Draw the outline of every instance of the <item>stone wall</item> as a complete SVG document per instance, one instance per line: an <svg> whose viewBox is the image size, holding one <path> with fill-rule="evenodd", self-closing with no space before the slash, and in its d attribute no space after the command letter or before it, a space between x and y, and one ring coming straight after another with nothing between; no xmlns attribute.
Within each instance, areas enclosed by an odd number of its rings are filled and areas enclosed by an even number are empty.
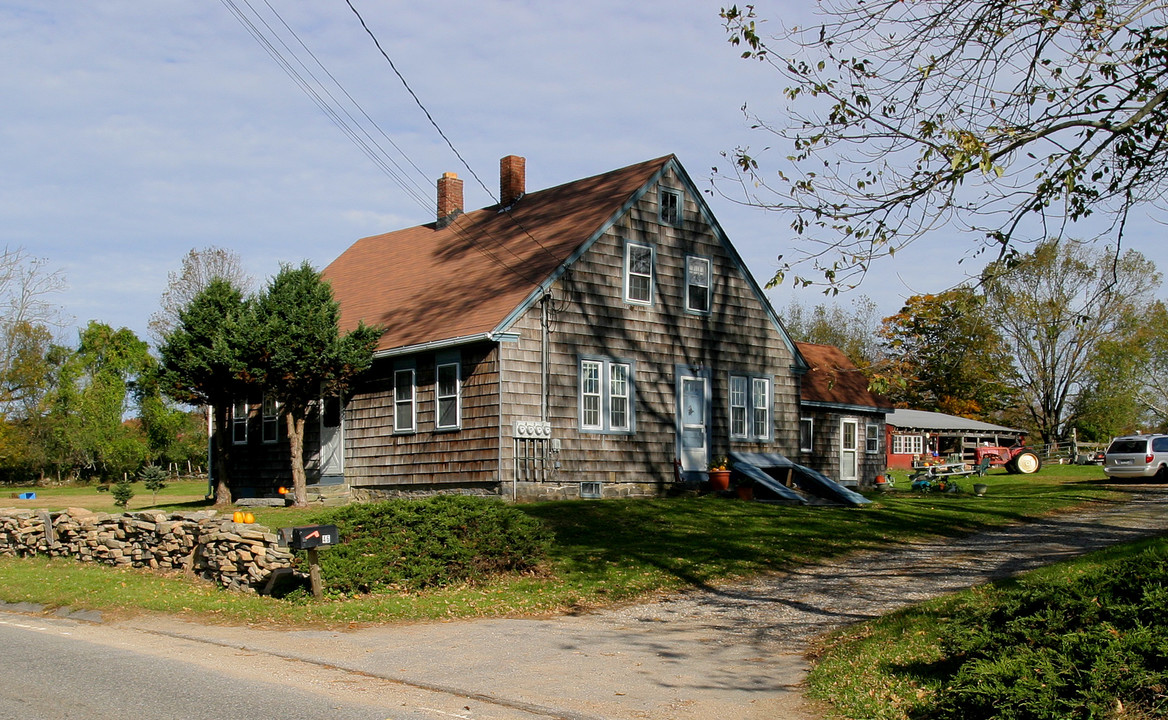
<svg viewBox="0 0 1168 720"><path fill-rule="evenodd" d="M113 565L188 571L230 589L261 591L276 576L290 573L292 556L288 548L280 547L277 535L262 526L236 523L211 511L183 513L131 512L115 515L75 508L62 511L0 509L0 556L25 556L74 557L82 561Z"/></svg>

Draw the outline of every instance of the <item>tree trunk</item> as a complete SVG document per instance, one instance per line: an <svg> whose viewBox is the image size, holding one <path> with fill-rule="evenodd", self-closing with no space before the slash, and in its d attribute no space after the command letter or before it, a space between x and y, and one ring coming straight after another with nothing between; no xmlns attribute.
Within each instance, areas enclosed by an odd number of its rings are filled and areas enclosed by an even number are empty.
<svg viewBox="0 0 1168 720"><path fill-rule="evenodd" d="M294 500L293 505L297 507L307 507L306 488L307 483L304 462L304 432L307 410L295 410L288 408L286 414L286 424L288 432L292 470Z"/></svg>
<svg viewBox="0 0 1168 720"><path fill-rule="evenodd" d="M228 505L233 502L229 480L229 456L231 445L228 435L230 426L230 414L232 407L229 403L223 403L214 407L215 423L212 440L214 466L215 488L215 505Z"/></svg>

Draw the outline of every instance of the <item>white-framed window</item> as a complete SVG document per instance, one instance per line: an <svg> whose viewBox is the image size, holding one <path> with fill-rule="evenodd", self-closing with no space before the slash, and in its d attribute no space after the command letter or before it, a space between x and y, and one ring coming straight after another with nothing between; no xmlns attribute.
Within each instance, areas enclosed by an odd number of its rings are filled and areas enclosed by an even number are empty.
<svg viewBox="0 0 1168 720"><path fill-rule="evenodd" d="M811 452L813 449L813 444L814 438L813 434L814 426L813 418L800 418L800 450L803 452Z"/></svg>
<svg viewBox="0 0 1168 720"><path fill-rule="evenodd" d="M659 218L661 223L674 226L679 226L682 221L682 194L677 190L666 188L661 188L659 196Z"/></svg>
<svg viewBox="0 0 1168 720"><path fill-rule="evenodd" d="M248 419L249 407L247 401L237 401L233 404L232 417L232 440L233 444L246 444L248 441Z"/></svg>
<svg viewBox="0 0 1168 720"><path fill-rule="evenodd" d="M416 374L414 368L395 369L394 376L394 433L413 433L416 429Z"/></svg>
<svg viewBox="0 0 1168 720"><path fill-rule="evenodd" d="M731 438L747 438L747 398L748 378L744 376L730 376Z"/></svg>
<svg viewBox="0 0 1168 720"><path fill-rule="evenodd" d="M654 286L654 248L649 245L631 242L627 242L625 248L625 271L624 286L625 300L630 303L652 305Z"/></svg>
<svg viewBox="0 0 1168 720"><path fill-rule="evenodd" d="M752 435L753 439L765 440L770 438L771 412L770 391L771 383L770 378L752 378Z"/></svg>
<svg viewBox="0 0 1168 720"><path fill-rule="evenodd" d="M579 370L579 426L582 431L624 434L632 434L635 430L635 388L632 362L614 359L589 357L580 359Z"/></svg>
<svg viewBox="0 0 1168 720"><path fill-rule="evenodd" d="M880 450L880 426L876 423L867 423L865 431L865 441L866 453L871 454L877 454Z"/></svg>
<svg viewBox="0 0 1168 720"><path fill-rule="evenodd" d="M922 436L918 434L894 434L892 437L892 454L905 454L918 455L924 452L924 441Z"/></svg>
<svg viewBox="0 0 1168 720"><path fill-rule="evenodd" d="M461 425L461 382L459 361L445 362L440 361L436 368L436 406L435 429L458 429Z"/></svg>
<svg viewBox="0 0 1168 720"><path fill-rule="evenodd" d="M687 256L686 261L686 309L692 312L705 313L711 312L711 262L709 258L697 256Z"/></svg>
<svg viewBox="0 0 1168 720"><path fill-rule="evenodd" d="M772 409L771 377L765 376L730 375L730 399L731 439L764 441L771 439Z"/></svg>
<svg viewBox="0 0 1168 720"><path fill-rule="evenodd" d="M265 443L274 443L278 441L279 437L279 418L281 407L281 403L270 393L264 393L262 409L262 441Z"/></svg>

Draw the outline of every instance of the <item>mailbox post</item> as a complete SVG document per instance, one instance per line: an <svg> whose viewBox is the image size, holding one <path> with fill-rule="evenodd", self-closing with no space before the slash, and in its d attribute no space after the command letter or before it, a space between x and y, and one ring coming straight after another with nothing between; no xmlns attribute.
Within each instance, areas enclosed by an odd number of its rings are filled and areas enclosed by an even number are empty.
<svg viewBox="0 0 1168 720"><path fill-rule="evenodd" d="M323 591L318 558L318 548L335 544L339 541L338 528L334 525L314 525L288 528L282 528L280 532L281 538L286 541L290 548L296 550L306 550L310 566L310 571L309 575L313 597L320 599L323 595Z"/></svg>

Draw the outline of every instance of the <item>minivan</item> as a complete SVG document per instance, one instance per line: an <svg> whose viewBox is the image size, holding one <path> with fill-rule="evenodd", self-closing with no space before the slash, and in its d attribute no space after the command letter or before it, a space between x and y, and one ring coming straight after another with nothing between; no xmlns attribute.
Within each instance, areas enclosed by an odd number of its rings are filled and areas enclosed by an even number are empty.
<svg viewBox="0 0 1168 720"><path fill-rule="evenodd" d="M1106 451L1104 461L1104 471L1110 478L1155 478L1161 482L1168 482L1168 435L1155 434L1119 437L1112 440Z"/></svg>

